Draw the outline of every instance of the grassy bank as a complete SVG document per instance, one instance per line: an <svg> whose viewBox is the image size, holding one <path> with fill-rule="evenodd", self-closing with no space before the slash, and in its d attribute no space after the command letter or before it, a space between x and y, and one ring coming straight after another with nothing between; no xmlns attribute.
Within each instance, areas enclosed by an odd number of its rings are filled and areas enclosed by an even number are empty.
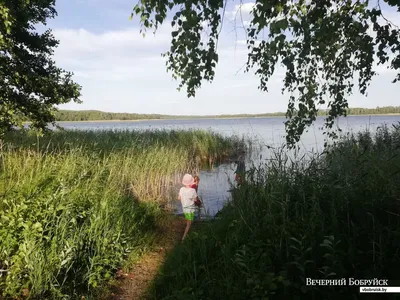
<svg viewBox="0 0 400 300"><path fill-rule="evenodd" d="M151 245L155 229L163 215L158 205L168 199L170 193L177 193L172 188L180 179L183 172L196 172L201 165L221 161L242 145L242 141L235 138L227 139L212 133L201 131L147 131L143 132L81 131L57 131L41 138L29 132L19 132L8 133L1 150L0 158L0 289L4 298L27 297L31 299L80 299L94 294L97 288L114 276L116 270L128 257L134 259Z"/></svg>
<svg viewBox="0 0 400 300"><path fill-rule="evenodd" d="M324 156L315 159L309 163L300 162L288 163L281 154L262 168L248 171L246 182L233 192L233 201L223 209L220 218L205 225L190 235L185 243L176 248L168 258L150 293L150 298L157 299L359 299L359 286L306 286L306 278L319 279L338 279L347 278L364 279L371 278L400 280L400 129L382 128L375 136L365 133L347 138L331 148ZM375 294L364 294L363 299L378 299ZM385 299L396 299L395 294L385 294ZM400 282L392 282L391 286L398 286Z"/></svg>

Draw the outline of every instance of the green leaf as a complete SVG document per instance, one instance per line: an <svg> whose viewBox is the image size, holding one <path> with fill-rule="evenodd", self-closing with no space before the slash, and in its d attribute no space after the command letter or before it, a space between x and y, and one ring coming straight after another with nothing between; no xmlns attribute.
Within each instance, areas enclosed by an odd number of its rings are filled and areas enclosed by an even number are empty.
<svg viewBox="0 0 400 300"><path fill-rule="evenodd" d="M288 22L286 18L284 19L282 19L274 23L274 25L276 28L278 32L280 32L286 30L288 26Z"/></svg>
<svg viewBox="0 0 400 300"><path fill-rule="evenodd" d="M56 66L51 55L59 42L48 32L38 32L31 30L33 25L45 24L47 20L55 17L56 13L54 1L16 1L21 4L15 4L15 1L3 1L0 5L0 24L3 28L0 38L0 51L10 55L0 55L0 78L7 78L0 90L1 107L0 112L0 139L2 139L5 133L14 126L22 126L22 121L31 121L30 127L43 132L47 130L48 124L55 121L53 111L55 106L72 102L80 103L81 87L72 80L72 74L64 71ZM25 66L35 66L28 68Z"/></svg>

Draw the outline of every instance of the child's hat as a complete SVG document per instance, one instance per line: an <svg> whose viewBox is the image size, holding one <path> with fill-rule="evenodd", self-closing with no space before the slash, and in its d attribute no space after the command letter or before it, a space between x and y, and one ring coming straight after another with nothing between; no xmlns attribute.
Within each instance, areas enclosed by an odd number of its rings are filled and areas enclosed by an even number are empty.
<svg viewBox="0 0 400 300"><path fill-rule="evenodd" d="M192 175L190 174L186 174L183 176L182 183L184 185L190 185L194 184L194 179Z"/></svg>

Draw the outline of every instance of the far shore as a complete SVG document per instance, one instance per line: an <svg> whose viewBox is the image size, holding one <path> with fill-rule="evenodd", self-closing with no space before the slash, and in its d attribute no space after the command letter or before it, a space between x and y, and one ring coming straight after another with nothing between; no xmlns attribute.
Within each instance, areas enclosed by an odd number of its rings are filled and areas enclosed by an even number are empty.
<svg viewBox="0 0 400 300"><path fill-rule="evenodd" d="M106 120L94 120L72 121L56 121L56 123L77 123L88 122L86 123L93 122L130 122L151 121L157 121L180 120L196 120L207 119L211 120L226 119L249 119L272 118L285 118L285 116L260 116L232 117L234 116L226 117L198 117L192 116L194 117L182 118L175 118L153 119L144 119L124 120L120 119ZM355 117L360 116L358 117L373 116L400 116L400 113L389 113L385 114L369 114L347 115L350 116ZM317 116L320 117L326 117L324 116Z"/></svg>
<svg viewBox="0 0 400 300"><path fill-rule="evenodd" d="M164 121L175 120L173 121L182 120L200 120L205 119L209 120L228 119L250 119L273 118L285 118L285 116L241 116L235 117L231 116L227 117L212 117L214 116L207 117L203 117L199 116L199 117L194 116L192 117L173 118L155 119L140 119L124 120L120 119L106 120L94 120L72 121L54 121L59 124L62 123L89 123L100 122L104 123L121 122L132 122L155 121ZM369 114L347 115L354 117L377 116L400 116L400 113L389 113L385 114ZM24 124L28 124L32 122L24 122ZM322 118L326 116L324 116L317 116Z"/></svg>
<svg viewBox="0 0 400 300"><path fill-rule="evenodd" d="M94 120L74 121L55 121L58 123L85 122L131 122L150 121L158 121L179 120L199 120L206 119L210 120L227 119L247 119L252 118L250 119L263 118L285 118L285 116L256 116L252 117L250 116L248 117L202 117L174 118L154 119L144 119L124 120L120 119L106 120Z"/></svg>

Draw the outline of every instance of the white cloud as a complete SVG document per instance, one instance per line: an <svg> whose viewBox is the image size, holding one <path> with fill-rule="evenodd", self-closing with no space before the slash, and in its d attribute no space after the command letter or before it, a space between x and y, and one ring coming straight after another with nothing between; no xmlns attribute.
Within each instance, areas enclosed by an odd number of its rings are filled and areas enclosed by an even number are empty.
<svg viewBox="0 0 400 300"><path fill-rule="evenodd" d="M249 20L245 20L247 21L243 21L243 26L245 26L246 27L250 25L251 21Z"/></svg>
<svg viewBox="0 0 400 300"><path fill-rule="evenodd" d="M87 30L54 30L56 37L60 40L60 44L55 54L55 59L60 66L75 73L75 79L83 88L83 105L69 104L61 107L67 109L97 109L105 111L120 111L144 113L193 114L243 113L241 112L253 113L277 110L279 108L258 99L260 93L257 89L258 80L251 74L244 74L241 70L247 59L247 51L244 46L235 50L233 46L219 48L220 61L217 66L215 81L211 84L204 83L202 88L198 92L196 99L187 99L185 91L177 92L178 83L172 80L171 75L166 72L165 61L160 54L168 49L170 39L169 28L162 28L155 37L147 36L143 39L140 35L138 30L119 30L96 34ZM247 98L245 108L242 100ZM229 99L229 106L225 105L227 99ZM193 101L198 104L192 106Z"/></svg>
<svg viewBox="0 0 400 300"><path fill-rule="evenodd" d="M255 5L255 3L253 2L247 2L245 3L237 4L229 11L227 13L228 18L232 21L237 20L242 20L247 22L250 18L251 12Z"/></svg>
<svg viewBox="0 0 400 300"><path fill-rule="evenodd" d="M240 45L247 45L247 41L245 40L239 40L235 42L237 43L235 44Z"/></svg>
<svg viewBox="0 0 400 300"><path fill-rule="evenodd" d="M54 30L55 37L60 40L60 44L55 53L55 60L67 69L74 71L76 77L87 78L102 80L121 80L138 78L145 72L152 68L155 62L162 62L161 53L167 51L170 40L170 33L168 27L157 32L155 36L151 33L147 34L145 38L139 33L139 29L128 29L116 31L112 31L96 34L83 29L74 30L68 29L62 29Z"/></svg>
<svg viewBox="0 0 400 300"><path fill-rule="evenodd" d="M245 13L249 14L252 10L254 8L255 4L254 2L246 2L248 3L238 4L240 5L235 5L235 7L234 11L242 11L240 12Z"/></svg>
<svg viewBox="0 0 400 300"><path fill-rule="evenodd" d="M245 46L247 47L247 40L237 40L236 43L236 45ZM261 45L259 44L263 41L261 40L255 40L254 43L255 46Z"/></svg>
<svg viewBox="0 0 400 300"><path fill-rule="evenodd" d="M166 46L170 43L170 31L168 32L168 28L158 32L154 35L151 33L147 33L145 38L140 34L138 28L130 29L115 31L110 31L99 34L92 33L84 29L73 30L69 29L57 29L53 31L56 38L62 41L62 45L58 50L59 52L64 50L68 52L62 54L70 53L87 55L88 54L92 55L93 53L106 51L115 52L128 51L132 49L143 49L151 47Z"/></svg>

